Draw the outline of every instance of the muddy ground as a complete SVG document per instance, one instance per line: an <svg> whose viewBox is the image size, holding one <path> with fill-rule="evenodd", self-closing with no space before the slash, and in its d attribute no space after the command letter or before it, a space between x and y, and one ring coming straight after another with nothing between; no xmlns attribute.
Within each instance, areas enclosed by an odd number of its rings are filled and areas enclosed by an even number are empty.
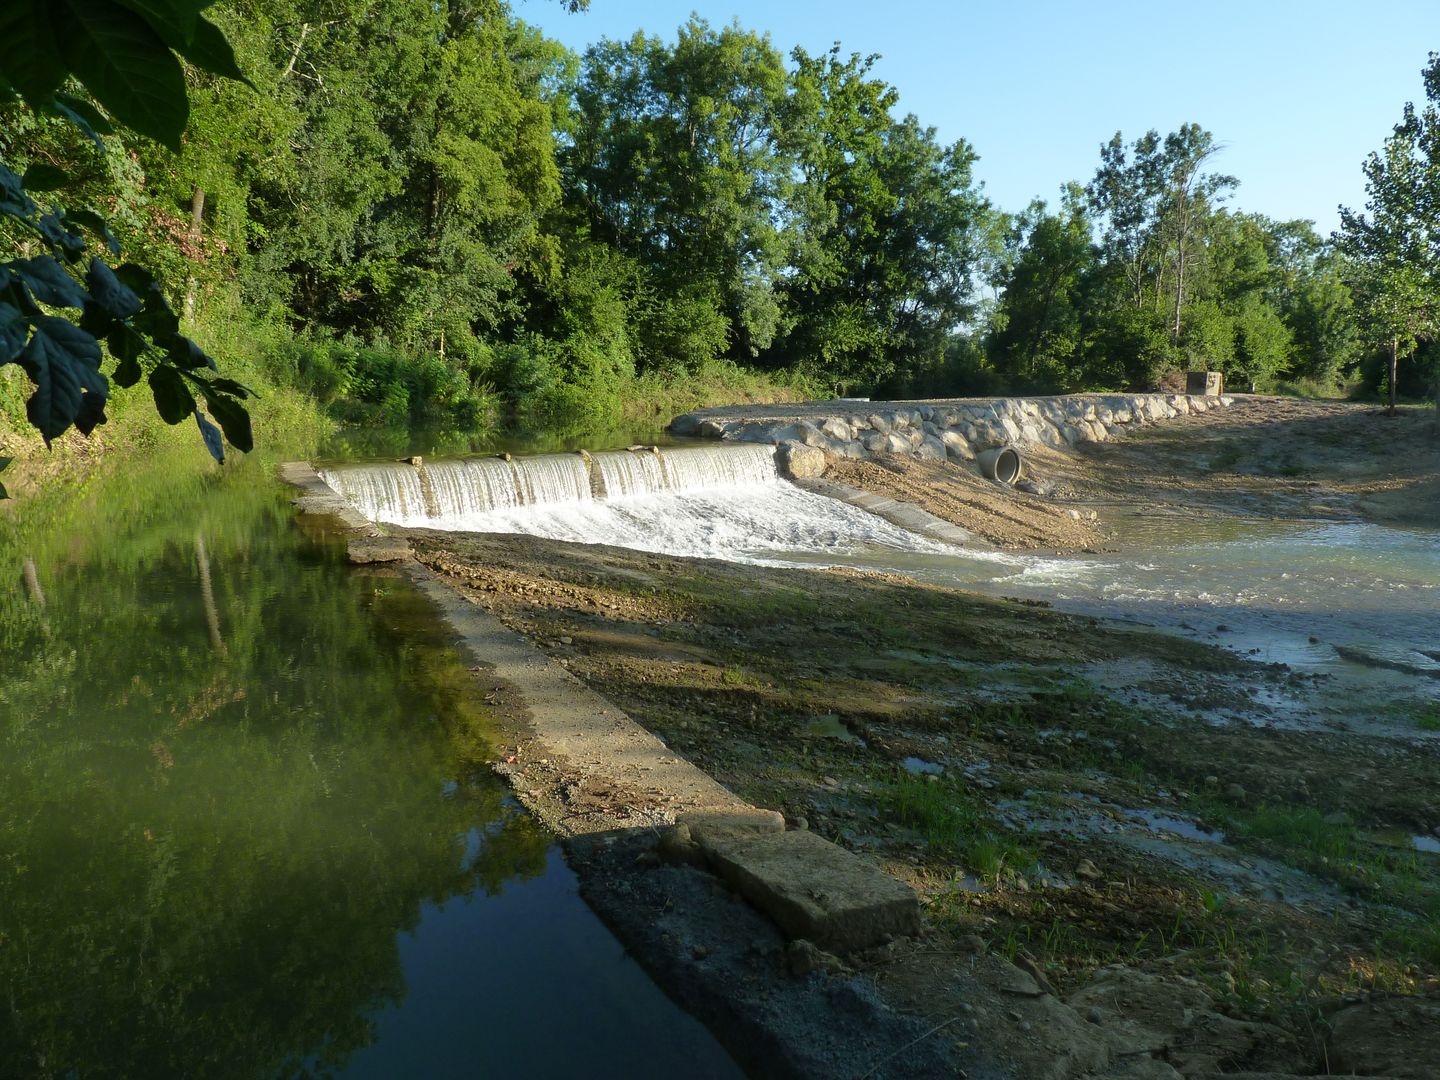
<svg viewBox="0 0 1440 1080"><path fill-rule="evenodd" d="M1440 1076L1440 710L1423 694L1376 709L1327 680L1167 636L888 576L760 568L513 537L411 533L417 557L733 791L875 860L923 895L931 933L843 963L957 1049L982 1038L1011 1047L1014 1076L1086 1076L1081 1025L1127 1040L1105 1068L1133 1054L1133 1076L1298 1075ZM1032 455L1038 494L1001 492L954 465L834 465L835 479L924 505L997 544L1067 550L1124 544L1119 526L1134 509L1440 524L1440 447L1419 410L1391 419L1357 407L1243 398L1233 409L1177 420L1101 446ZM1013 1010L968 1017L955 991L983 956L1012 962L1031 975ZM1276 723L1277 710L1318 718L1308 726ZM1034 998L1074 1008L1039 1013Z"/></svg>

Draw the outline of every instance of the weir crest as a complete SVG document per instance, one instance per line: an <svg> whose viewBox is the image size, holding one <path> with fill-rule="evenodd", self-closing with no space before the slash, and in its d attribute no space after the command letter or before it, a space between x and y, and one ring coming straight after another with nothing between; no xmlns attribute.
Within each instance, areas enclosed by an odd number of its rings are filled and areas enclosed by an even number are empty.
<svg viewBox="0 0 1440 1080"><path fill-rule="evenodd" d="M729 488L752 488L780 483L773 446L737 445L669 448L647 447L631 450L439 460L415 464L396 462L339 465L319 470L323 481L370 519L404 525L421 525L531 506L560 506Z"/></svg>

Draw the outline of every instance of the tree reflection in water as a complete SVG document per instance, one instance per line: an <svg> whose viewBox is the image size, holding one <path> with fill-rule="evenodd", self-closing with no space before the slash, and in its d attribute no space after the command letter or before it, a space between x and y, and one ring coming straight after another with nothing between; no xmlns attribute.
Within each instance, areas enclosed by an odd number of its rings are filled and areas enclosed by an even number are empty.
<svg viewBox="0 0 1440 1080"><path fill-rule="evenodd" d="M0 1062L18 1076L264 1077L330 1071L373 1037L373 1015L405 994L396 933L416 927L423 906L543 873L549 844L482 767L486 717L470 691L471 679L427 620L423 601L395 580L355 575L324 543L302 538L282 493L256 475L225 478L168 471L117 480L83 502L31 507L23 524L0 520L0 686L0 987ZM44 582L44 608L33 599L35 581Z"/></svg>

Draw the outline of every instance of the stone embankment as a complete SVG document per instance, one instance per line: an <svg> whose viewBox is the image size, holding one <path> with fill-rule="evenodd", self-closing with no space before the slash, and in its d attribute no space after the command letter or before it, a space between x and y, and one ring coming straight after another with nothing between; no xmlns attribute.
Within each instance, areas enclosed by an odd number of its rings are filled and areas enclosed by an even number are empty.
<svg viewBox="0 0 1440 1080"><path fill-rule="evenodd" d="M1144 394L1088 394L1045 397L879 402L846 399L774 406L729 406L699 410L676 417L668 430L677 435L815 448L842 457L865 459L901 455L926 460L972 461L984 450L1007 446L1063 448L1085 442L1104 442L1132 427L1227 406L1234 400L1227 396Z"/></svg>

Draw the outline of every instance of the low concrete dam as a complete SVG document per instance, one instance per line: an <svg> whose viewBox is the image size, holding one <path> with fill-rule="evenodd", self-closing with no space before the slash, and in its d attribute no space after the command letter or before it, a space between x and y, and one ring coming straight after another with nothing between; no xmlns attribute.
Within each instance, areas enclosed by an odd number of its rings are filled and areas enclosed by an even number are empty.
<svg viewBox="0 0 1440 1080"><path fill-rule="evenodd" d="M341 465L320 469L320 478L372 522L459 531L520 533L582 543L615 545L676 555L766 562L803 552L821 562L893 552L940 555L969 540L968 533L913 509L907 517L879 505L855 505L798 487L781 476L775 448L754 443L505 457Z"/></svg>

